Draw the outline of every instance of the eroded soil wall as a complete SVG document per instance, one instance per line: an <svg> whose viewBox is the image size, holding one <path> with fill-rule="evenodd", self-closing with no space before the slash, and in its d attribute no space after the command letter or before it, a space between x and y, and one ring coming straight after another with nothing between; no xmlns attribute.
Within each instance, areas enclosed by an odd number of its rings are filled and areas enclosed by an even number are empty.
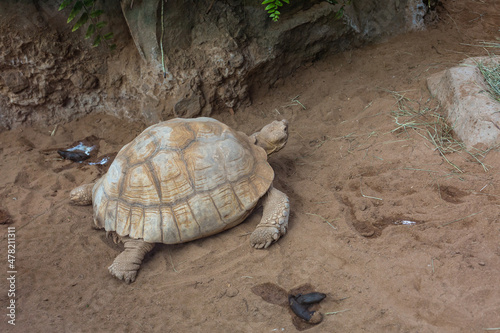
<svg viewBox="0 0 500 333"><path fill-rule="evenodd" d="M114 52L109 52L105 46L91 48L90 41L84 39L85 27L74 33L66 22L70 9L58 12L59 0L11 0L0 3L0 127L7 128L36 123L53 124L68 121L92 112L103 112L131 120L137 120L150 124L175 116L188 117L210 114L215 111L241 109L251 104L251 92L254 87L270 86L303 64L317 59L327 53L342 51L385 36L423 27L424 17L428 9L421 0L391 0L383 2L372 0L359 0L348 6L342 19L334 19L339 6L334 6L324 1L294 1L292 5L283 7L281 18L277 24L271 21L260 4L244 5L239 1L169 1L162 4L160 0L144 1L110 1L104 8L109 28L115 35L114 41L118 46Z"/></svg>

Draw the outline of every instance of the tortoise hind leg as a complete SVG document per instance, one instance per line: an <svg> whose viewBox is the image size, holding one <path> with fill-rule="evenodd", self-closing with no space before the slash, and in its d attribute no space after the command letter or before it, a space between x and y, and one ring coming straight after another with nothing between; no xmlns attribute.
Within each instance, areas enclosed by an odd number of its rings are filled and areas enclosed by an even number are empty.
<svg viewBox="0 0 500 333"><path fill-rule="evenodd" d="M271 187L263 203L264 209L262 220L257 226L255 231L251 234L250 241L252 246L258 249L266 248L268 247L286 233L288 226L288 221L290 209L289 200L286 194L272 187Z"/></svg>
<svg viewBox="0 0 500 333"><path fill-rule="evenodd" d="M123 238L122 241L124 245L124 251L119 254L108 268L109 272L115 277L128 283L134 282L138 271L146 253L147 253L153 249L154 245L153 243L148 243L140 239Z"/></svg>

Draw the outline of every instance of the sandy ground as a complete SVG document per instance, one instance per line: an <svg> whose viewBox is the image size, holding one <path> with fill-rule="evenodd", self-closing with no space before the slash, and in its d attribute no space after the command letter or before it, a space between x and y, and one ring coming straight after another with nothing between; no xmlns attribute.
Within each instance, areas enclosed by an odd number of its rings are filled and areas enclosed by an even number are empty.
<svg viewBox="0 0 500 333"><path fill-rule="evenodd" d="M485 55L487 50L473 45L499 37L500 1L446 1L440 11L440 22L424 31L406 34L375 45L328 57L304 67L272 89L255 92L253 106L232 116L229 112L214 116L243 132L252 133L273 119L287 118L290 122L290 138L287 146L269 160L276 173L275 186L290 195L292 211L288 234L267 250L254 250L249 244L249 235L262 215L259 208L246 222L230 230L208 238L173 246L159 245L146 258L135 283L128 285L111 277L106 268L122 249L105 238L105 233L91 229L92 208L69 205L68 192L77 185L93 181L105 172L105 168L59 160L55 151L87 137L100 145L98 156L112 155L144 129L144 124L131 124L96 113L74 122L59 125L53 137L50 128L24 128L0 133L0 222L7 223L0 226L0 276L1 332L293 332L306 329L311 332L481 332L486 328L500 328L500 297L499 150L493 150L479 158L483 166L464 151L442 156L428 140L415 131L397 131L392 111L399 109L393 90L426 107L429 96L425 82L429 75L454 65L469 56ZM312 326L299 322L284 304L288 291L321 291L328 295L316 308L325 314L322 324ZM8 274L8 227L15 227L15 274ZM7 324L10 300L15 299L15 326ZM15 297L8 297L8 276L15 275Z"/></svg>

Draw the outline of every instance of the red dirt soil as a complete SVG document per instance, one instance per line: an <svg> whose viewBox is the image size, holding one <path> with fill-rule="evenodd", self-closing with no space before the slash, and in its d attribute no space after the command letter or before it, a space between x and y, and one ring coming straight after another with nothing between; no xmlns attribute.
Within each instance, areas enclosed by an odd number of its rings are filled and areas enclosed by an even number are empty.
<svg viewBox="0 0 500 333"><path fill-rule="evenodd" d="M500 296L499 151L495 148L477 162L464 151L442 156L419 131L393 131L397 126L391 112L398 108L393 90L424 106L429 98L425 78L470 56L486 55L487 50L476 45L499 37L500 2L495 0L473 1L445 1L438 22L424 31L405 34L363 48L329 56L300 69L273 88L254 92L254 105L245 110L214 115L218 119L249 135L274 119L288 118L290 125L289 145L269 159L276 173L275 186L290 196L292 211L288 234L267 250L254 250L249 243L249 234L260 219L260 208L243 224L212 237L174 246L159 245L147 256L135 282L128 285L112 277L106 269L122 248L105 237L105 232L91 229L92 208L69 205L68 194L73 187L96 180L106 168L60 160L55 150L94 135L99 145L99 156L112 155L144 129L144 124L133 124L96 113L82 119L53 128L20 128L0 133L0 209L11 223L1 225L0 264L0 332L292 332L299 328L314 332L477 332L500 327ZM327 296L316 308L324 314L323 322L315 326L299 325L283 302L287 291L294 290L326 292ZM15 276L16 326L8 325L7 227L15 227L16 247ZM402 221L417 222L407 226Z"/></svg>

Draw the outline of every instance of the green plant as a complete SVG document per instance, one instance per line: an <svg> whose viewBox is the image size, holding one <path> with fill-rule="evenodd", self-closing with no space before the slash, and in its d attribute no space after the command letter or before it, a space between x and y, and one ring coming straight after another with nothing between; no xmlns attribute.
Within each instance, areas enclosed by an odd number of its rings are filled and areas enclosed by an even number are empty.
<svg viewBox="0 0 500 333"><path fill-rule="evenodd" d="M97 47L104 41L107 46L112 50L116 48L116 44L111 44L107 43L113 38L113 32L103 34L102 29L107 25L107 21L99 21L100 16L105 12L103 10L94 8L96 0L78 0L75 4L75 0L64 0L59 7L59 12L70 5L74 4L68 18L67 23L69 23L81 13L81 15L72 28L72 32L76 31L85 24L89 23L85 36L85 40L94 37L92 45L93 47Z"/></svg>
<svg viewBox="0 0 500 333"><path fill-rule="evenodd" d="M345 6L349 5L351 4L351 0L344 0L339 10L336 12L335 17L337 19L343 18ZM325 0L328 2L333 5L335 5L339 3L339 1L335 0Z"/></svg>
<svg viewBox="0 0 500 333"><path fill-rule="evenodd" d="M264 8L268 12L270 19L271 17L274 22L278 21L280 13L278 10L279 7L283 6L282 2L278 0L266 0L261 3L264 5L268 5ZM287 4L289 4L289 0L282 0Z"/></svg>
<svg viewBox="0 0 500 333"><path fill-rule="evenodd" d="M288 0L282 0L282 2L279 0L264 0L261 5L266 5L265 9L268 13L270 18L275 22L279 19L281 13L278 9L283 6L283 2L284 2L289 5L290 1ZM342 4L340 8L336 13L335 18L338 19L342 17L344 13L344 8L351 3L351 0L343 0ZM329 4L335 5L340 2L336 0L326 0Z"/></svg>

